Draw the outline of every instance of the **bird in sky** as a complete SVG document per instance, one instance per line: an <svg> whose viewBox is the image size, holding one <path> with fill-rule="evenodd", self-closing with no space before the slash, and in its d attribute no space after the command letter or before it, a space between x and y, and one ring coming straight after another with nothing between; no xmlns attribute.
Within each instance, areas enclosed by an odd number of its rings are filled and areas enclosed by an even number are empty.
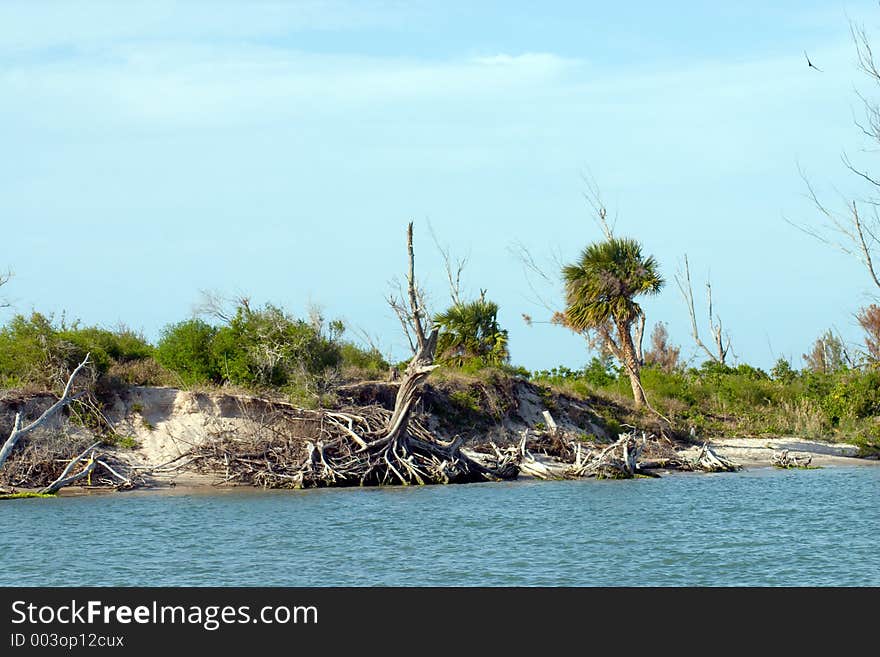
<svg viewBox="0 0 880 657"><path fill-rule="evenodd" d="M822 70L812 64L806 52L804 50L804 54L809 67L814 69L820 72L822 72Z"/></svg>

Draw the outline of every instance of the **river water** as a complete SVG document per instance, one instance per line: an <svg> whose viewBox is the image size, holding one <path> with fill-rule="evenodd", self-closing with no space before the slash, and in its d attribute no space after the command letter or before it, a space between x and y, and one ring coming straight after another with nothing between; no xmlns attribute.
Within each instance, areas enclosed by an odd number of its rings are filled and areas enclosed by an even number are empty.
<svg viewBox="0 0 880 657"><path fill-rule="evenodd" d="M413 488L282 491L225 490L162 492L150 491L0 502L0 585L205 586L454 585L478 586L791 585L880 585L880 467L867 465L786 471L765 468L726 474L676 474L654 480L610 481L519 482Z"/></svg>

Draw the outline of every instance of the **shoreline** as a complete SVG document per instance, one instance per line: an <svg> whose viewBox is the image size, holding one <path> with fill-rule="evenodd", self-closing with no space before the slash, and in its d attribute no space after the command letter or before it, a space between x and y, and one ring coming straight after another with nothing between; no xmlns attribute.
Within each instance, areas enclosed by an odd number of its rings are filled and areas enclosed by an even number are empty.
<svg viewBox="0 0 880 657"><path fill-rule="evenodd" d="M845 443L829 443L792 437L762 439L756 438L722 438L709 441L710 446L720 455L733 460L746 471L771 468L775 468L772 462L773 455L785 449L798 454L809 454L813 459L811 465L820 468L848 466L880 467L880 459L857 456L859 447ZM215 476L191 472L185 472L173 477L156 476L149 485L138 487L128 493L197 494L212 492L304 492L308 490L329 490L329 488L301 489L277 489L246 485L218 484ZM116 490L104 488L72 487L63 488L58 497L76 497L115 494ZM540 478L521 473L515 480L492 483L541 482ZM698 475L705 474L662 469L657 472L663 477L674 475ZM684 456L699 450L698 445L681 451ZM380 486L351 487L360 490L364 488L376 489L389 488Z"/></svg>

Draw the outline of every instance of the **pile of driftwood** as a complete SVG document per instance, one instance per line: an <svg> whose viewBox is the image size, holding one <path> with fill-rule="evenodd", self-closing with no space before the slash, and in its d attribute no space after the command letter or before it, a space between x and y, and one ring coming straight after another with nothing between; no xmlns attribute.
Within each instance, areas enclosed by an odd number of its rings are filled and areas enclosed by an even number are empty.
<svg viewBox="0 0 880 657"><path fill-rule="evenodd" d="M66 486L73 484L95 488L108 488L122 490L133 488L144 480L133 473L130 467L104 448L101 442L87 443L72 436L61 434L38 435L21 446L7 462L3 474L3 480L10 492L16 489L31 489L46 494L54 493Z"/></svg>
<svg viewBox="0 0 880 657"><path fill-rule="evenodd" d="M732 472L741 469L739 465L730 460L720 456L712 450L708 444L704 442L696 458L690 462L690 469L693 470L707 472Z"/></svg>
<svg viewBox="0 0 880 657"><path fill-rule="evenodd" d="M545 458L531 450L548 442L543 438L531 443L524 437L519 448L521 457L519 467L523 473L542 479L570 479L590 477L601 478L631 478L645 473L639 468L638 459L648 439L643 435L641 439L637 438L634 433L625 433L620 435L616 442L599 448L595 448L578 441L569 441L567 450L558 450L549 458Z"/></svg>
<svg viewBox="0 0 880 657"><path fill-rule="evenodd" d="M808 454L799 454L793 453L788 450L783 450L779 453L774 454L771 461L775 467L783 469L808 469L815 466L811 466L812 460L812 456Z"/></svg>
<svg viewBox="0 0 880 657"><path fill-rule="evenodd" d="M45 437L27 444L21 442L23 438L45 432L45 427L50 420L63 409L83 396L83 392L74 393L74 384L78 374L90 363L89 353L70 375L61 397L32 422L25 423L20 412L16 413L10 434L0 449L0 471L11 492L17 487L38 488L41 494L54 494L64 487L76 483L95 487L132 488L136 482L130 473L126 475L127 467L108 454L101 452L102 441L95 442L84 449L77 442L66 437L60 441Z"/></svg>
<svg viewBox="0 0 880 657"><path fill-rule="evenodd" d="M568 441L568 450L556 449L551 459L534 452L534 448L558 444L561 434L556 432L555 440L550 443L544 435L535 441L527 441L525 436L520 444L521 459L519 467L523 473L542 479L569 479L591 477L600 478L627 479L639 476L658 477L657 470L701 471L706 472L737 471L740 466L714 452L708 444L704 444L694 459L688 459L679 454L669 443L644 434L637 438L635 432L622 433L614 443L599 447L576 441ZM650 458L641 458L646 453L650 453Z"/></svg>

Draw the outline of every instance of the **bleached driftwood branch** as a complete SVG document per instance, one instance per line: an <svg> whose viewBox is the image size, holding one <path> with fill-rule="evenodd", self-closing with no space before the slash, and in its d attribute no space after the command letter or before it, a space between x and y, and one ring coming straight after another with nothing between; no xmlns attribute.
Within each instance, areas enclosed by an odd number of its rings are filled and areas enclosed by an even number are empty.
<svg viewBox="0 0 880 657"><path fill-rule="evenodd" d="M61 398L45 411L35 420L22 428L21 412L16 413L12 431L0 451L0 471L10 454L21 437L43 425L59 411L67 405L81 396L81 394L71 394L74 381L79 372L89 363L90 354L86 354L85 358L74 370L71 374L65 387Z"/></svg>

